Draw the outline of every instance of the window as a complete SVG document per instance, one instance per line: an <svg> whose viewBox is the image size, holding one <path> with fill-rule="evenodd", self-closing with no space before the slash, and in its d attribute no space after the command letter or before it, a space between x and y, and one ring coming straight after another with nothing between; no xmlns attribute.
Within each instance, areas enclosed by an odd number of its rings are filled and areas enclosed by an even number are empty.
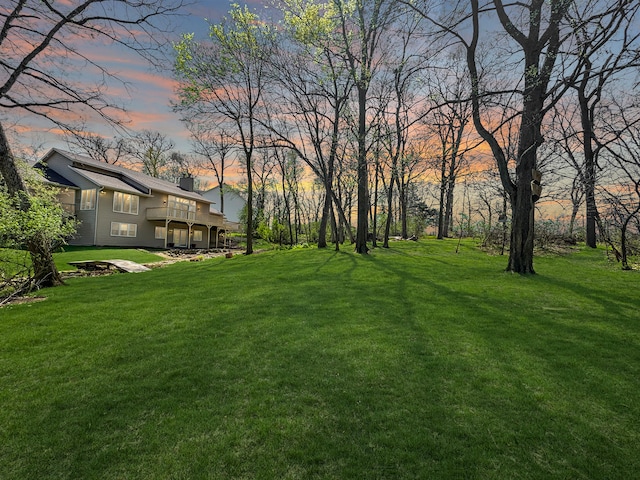
<svg viewBox="0 0 640 480"><path fill-rule="evenodd" d="M94 210L96 202L96 189L90 189L81 191L80 210Z"/></svg>
<svg viewBox="0 0 640 480"><path fill-rule="evenodd" d="M131 214L138 215L139 197L135 195L128 194L120 192L114 192L113 205L113 211L115 212Z"/></svg>
<svg viewBox="0 0 640 480"><path fill-rule="evenodd" d="M197 241L198 242L202 241L203 236L203 232L200 230L194 230L193 233L193 241Z"/></svg>
<svg viewBox="0 0 640 480"><path fill-rule="evenodd" d="M124 223L116 222L111 222L111 236L128 237L137 237L137 224Z"/></svg>
<svg viewBox="0 0 640 480"><path fill-rule="evenodd" d="M155 239L164 239L166 235L166 227L158 226L156 226L155 229Z"/></svg>
<svg viewBox="0 0 640 480"><path fill-rule="evenodd" d="M195 220L196 205L195 201L169 195L168 198L168 215L175 218L182 219L188 219Z"/></svg>

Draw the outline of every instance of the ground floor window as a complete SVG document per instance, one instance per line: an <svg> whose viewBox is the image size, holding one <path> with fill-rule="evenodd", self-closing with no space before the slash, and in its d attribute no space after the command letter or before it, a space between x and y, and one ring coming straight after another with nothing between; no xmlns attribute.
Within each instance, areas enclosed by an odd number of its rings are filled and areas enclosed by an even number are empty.
<svg viewBox="0 0 640 480"><path fill-rule="evenodd" d="M166 235L166 227L160 226L156 226L155 229L155 239L164 239Z"/></svg>
<svg viewBox="0 0 640 480"><path fill-rule="evenodd" d="M193 241L199 242L202 241L203 237L203 232L200 230L194 230L193 233Z"/></svg>
<svg viewBox="0 0 640 480"><path fill-rule="evenodd" d="M137 237L137 224L126 223L116 222L111 222L111 236L128 237Z"/></svg>

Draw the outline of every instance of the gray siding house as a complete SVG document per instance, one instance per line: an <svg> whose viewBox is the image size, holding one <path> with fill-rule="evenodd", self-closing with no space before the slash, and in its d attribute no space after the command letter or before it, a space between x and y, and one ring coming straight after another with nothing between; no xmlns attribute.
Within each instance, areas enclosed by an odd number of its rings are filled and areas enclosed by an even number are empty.
<svg viewBox="0 0 640 480"><path fill-rule="evenodd" d="M193 178L182 178L180 186L175 184L118 166L96 161L84 156L53 148L33 167L40 170L45 178L60 188L60 200L67 211L74 213L80 223L75 237L68 242L72 245L118 246L158 248L182 247L201 248L215 248L221 243L221 236L226 231L224 215L211 208L211 201L193 191Z"/></svg>
<svg viewBox="0 0 640 480"><path fill-rule="evenodd" d="M241 215L246 205L246 200L234 189L226 185L224 187L224 215L231 230L240 231L241 227ZM204 197L218 206L222 204L219 185L209 190L202 192L202 196Z"/></svg>

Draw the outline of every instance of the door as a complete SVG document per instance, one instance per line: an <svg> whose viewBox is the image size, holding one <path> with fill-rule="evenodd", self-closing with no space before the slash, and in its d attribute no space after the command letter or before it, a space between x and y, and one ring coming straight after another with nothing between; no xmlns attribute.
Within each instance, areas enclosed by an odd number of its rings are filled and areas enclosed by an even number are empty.
<svg viewBox="0 0 640 480"><path fill-rule="evenodd" d="M175 246L180 247L186 247L188 244L188 229L182 229L174 228L173 233L173 242Z"/></svg>

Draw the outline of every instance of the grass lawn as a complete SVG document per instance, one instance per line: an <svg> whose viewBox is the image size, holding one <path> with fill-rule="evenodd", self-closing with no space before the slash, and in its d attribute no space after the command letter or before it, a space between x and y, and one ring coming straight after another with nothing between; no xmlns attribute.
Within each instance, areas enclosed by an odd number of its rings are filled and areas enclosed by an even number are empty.
<svg viewBox="0 0 640 480"><path fill-rule="evenodd" d="M109 260L116 259L129 260L138 263L147 263L158 262L164 259L160 256L153 253L154 252L140 249L126 248L92 247L65 246L62 251L54 254L54 260L59 271L72 271L77 269L67 263L71 261L96 260ZM5 249L0 248L0 271L4 271L7 276L14 275L19 267L21 271L23 265L30 265L30 257L28 252L19 250Z"/></svg>
<svg viewBox="0 0 640 480"><path fill-rule="evenodd" d="M66 262L73 261L96 260L111 260L116 259L127 260L139 263L146 263L157 262L164 259L160 256L155 254L151 251L140 249L128 248L93 247L65 246L62 252L58 252L54 254L54 260L59 271L72 270L76 269Z"/></svg>
<svg viewBox="0 0 640 480"><path fill-rule="evenodd" d="M538 275L525 277L503 273L507 258L487 256L467 242L456 256L454 240L394 243L391 250L376 249L370 255L303 249L180 263L144 273L72 279L67 286L43 291L46 301L1 308L0 318L0 477L11 479L633 479L640 471L640 271L624 272L606 262L603 250L582 250L570 256L537 258Z"/></svg>

